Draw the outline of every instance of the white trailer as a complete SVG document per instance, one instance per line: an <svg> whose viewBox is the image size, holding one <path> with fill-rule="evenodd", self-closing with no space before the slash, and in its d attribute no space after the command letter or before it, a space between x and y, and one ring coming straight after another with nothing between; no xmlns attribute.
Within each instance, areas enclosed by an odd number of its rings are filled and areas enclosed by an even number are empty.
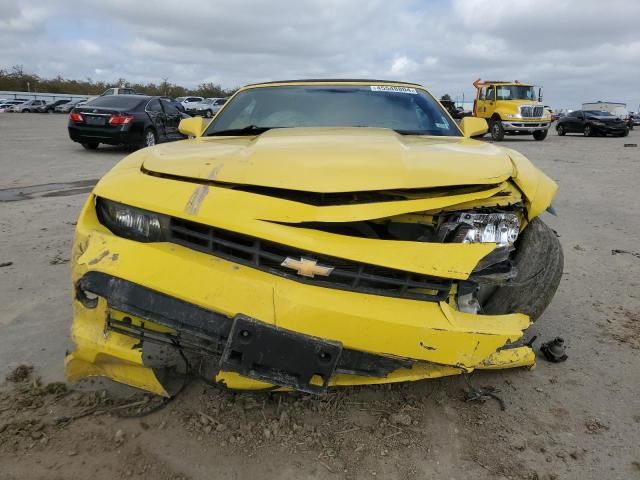
<svg viewBox="0 0 640 480"><path fill-rule="evenodd" d="M585 103L582 104L582 110L601 111L607 112L612 115L620 118L628 122L629 113L626 107L625 103L610 102L606 102L598 101L599 102Z"/></svg>

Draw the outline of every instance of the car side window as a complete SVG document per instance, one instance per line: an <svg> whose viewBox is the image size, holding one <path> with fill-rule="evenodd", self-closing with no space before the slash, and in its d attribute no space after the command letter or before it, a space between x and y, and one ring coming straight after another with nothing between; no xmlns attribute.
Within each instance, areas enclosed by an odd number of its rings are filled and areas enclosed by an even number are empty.
<svg viewBox="0 0 640 480"><path fill-rule="evenodd" d="M488 87L486 93L486 100L493 100L494 98L494 87Z"/></svg>
<svg viewBox="0 0 640 480"><path fill-rule="evenodd" d="M159 100L157 99L152 99L147 105L146 110L152 112L162 112L162 108Z"/></svg>
<svg viewBox="0 0 640 480"><path fill-rule="evenodd" d="M483 87L480 89L479 100L485 100L486 96L486 87Z"/></svg>
<svg viewBox="0 0 640 480"><path fill-rule="evenodd" d="M161 100L162 106L164 109L165 113L173 115L179 114L181 112L174 105L169 102L165 100Z"/></svg>

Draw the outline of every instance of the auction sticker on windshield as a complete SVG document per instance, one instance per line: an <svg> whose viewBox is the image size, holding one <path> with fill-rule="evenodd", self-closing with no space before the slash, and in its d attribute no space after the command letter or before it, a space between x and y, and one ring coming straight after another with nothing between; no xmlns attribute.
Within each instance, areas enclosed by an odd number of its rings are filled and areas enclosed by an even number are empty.
<svg viewBox="0 0 640 480"><path fill-rule="evenodd" d="M371 91L386 92L402 93L413 94L417 94L416 89L412 88L396 86L370 86Z"/></svg>

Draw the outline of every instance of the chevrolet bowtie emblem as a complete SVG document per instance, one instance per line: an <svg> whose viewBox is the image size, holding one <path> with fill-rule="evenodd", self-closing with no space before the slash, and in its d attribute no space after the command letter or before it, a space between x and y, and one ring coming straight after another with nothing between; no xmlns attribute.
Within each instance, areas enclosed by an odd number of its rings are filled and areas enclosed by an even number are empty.
<svg viewBox="0 0 640 480"><path fill-rule="evenodd" d="M334 267L330 267L318 265L316 260L301 258L297 260L288 256L281 264L281 266L297 271L298 275L313 278L317 275L322 276L329 276L334 269Z"/></svg>

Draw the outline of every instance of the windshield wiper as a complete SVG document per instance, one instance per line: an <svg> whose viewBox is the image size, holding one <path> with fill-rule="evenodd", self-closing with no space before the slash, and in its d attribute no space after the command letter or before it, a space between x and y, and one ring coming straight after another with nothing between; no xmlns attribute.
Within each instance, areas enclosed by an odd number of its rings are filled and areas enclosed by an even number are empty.
<svg viewBox="0 0 640 480"><path fill-rule="evenodd" d="M207 136L219 136L252 135L258 135L263 133L273 128L280 128L278 127L261 127L252 124L241 128L235 129L231 129L216 131L208 134Z"/></svg>
<svg viewBox="0 0 640 480"><path fill-rule="evenodd" d="M395 132L401 135L413 135L418 136L422 135L429 136L441 136L443 135L442 131L438 130L410 130L394 129Z"/></svg>

